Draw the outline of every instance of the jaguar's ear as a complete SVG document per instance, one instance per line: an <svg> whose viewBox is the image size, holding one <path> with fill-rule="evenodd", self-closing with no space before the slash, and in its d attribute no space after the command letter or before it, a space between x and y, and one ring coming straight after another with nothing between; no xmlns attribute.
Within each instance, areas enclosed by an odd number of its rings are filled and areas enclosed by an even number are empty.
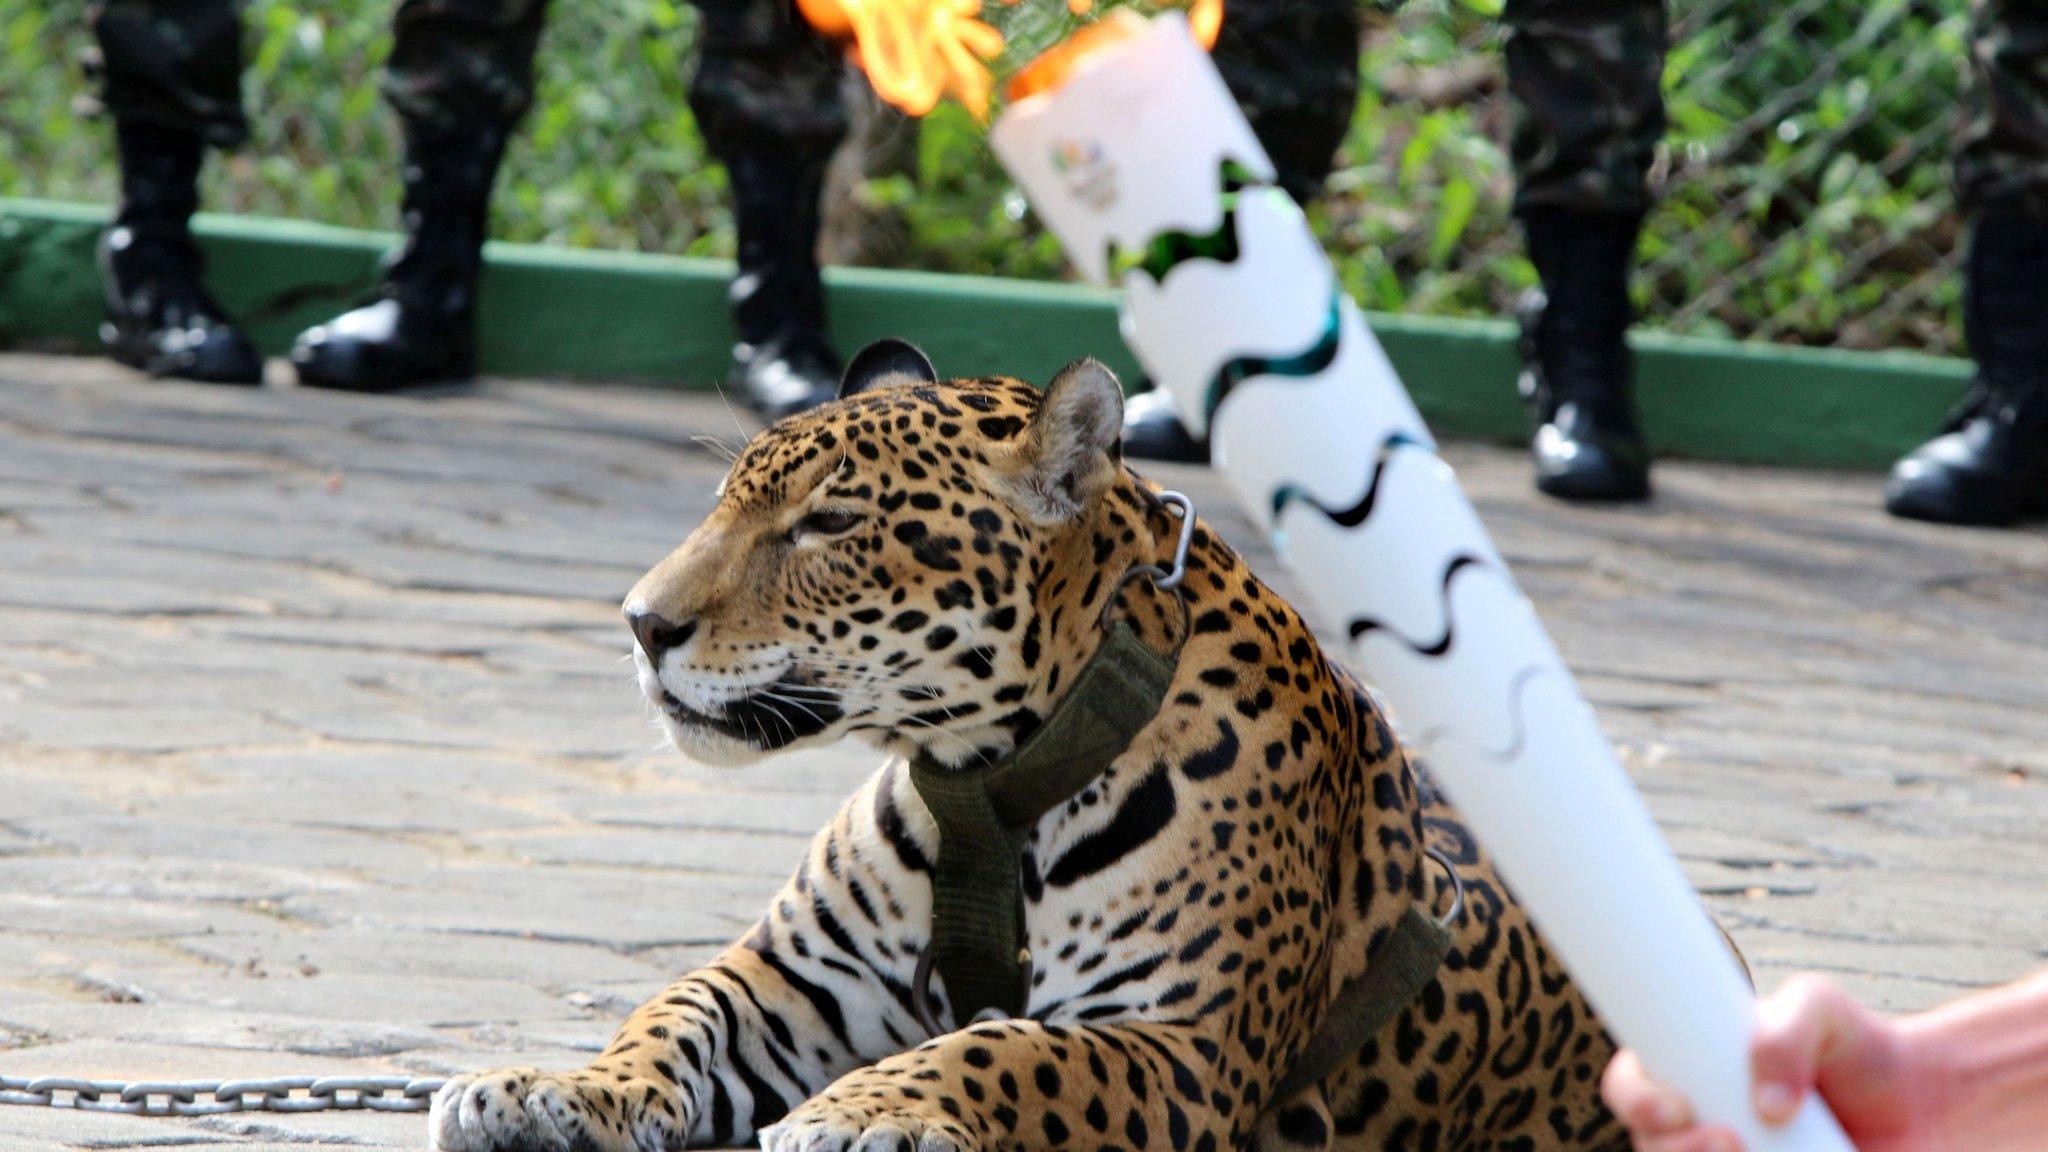
<svg viewBox="0 0 2048 1152"><path fill-rule="evenodd" d="M850 362L842 378L837 395L842 400L878 386L899 383L934 383L938 380L934 367L924 353L914 345L896 338L886 338L867 345Z"/></svg>
<svg viewBox="0 0 2048 1152"><path fill-rule="evenodd" d="M1089 357L1068 365L1052 379L1024 436L1022 448L1023 487L1039 519L1054 521L1072 518L1114 483L1118 468L1123 407L1122 387L1114 374L1100 362Z"/></svg>

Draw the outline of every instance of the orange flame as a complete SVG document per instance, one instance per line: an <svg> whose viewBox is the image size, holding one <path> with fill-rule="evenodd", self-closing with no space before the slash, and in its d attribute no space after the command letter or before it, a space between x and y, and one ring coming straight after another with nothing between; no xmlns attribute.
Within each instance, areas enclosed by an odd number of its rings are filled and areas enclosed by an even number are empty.
<svg viewBox="0 0 2048 1152"><path fill-rule="evenodd" d="M928 114L943 97L951 96L981 120L986 118L993 85L989 64L1004 47L1001 32L981 19L982 0L796 0L806 21L828 38L852 44L853 55L880 97L913 116ZM1024 67L1009 83L1005 94L1012 100L1058 87L1086 55L1134 35L1141 26L1129 9L1116 9L1102 19L1085 24ZM1190 29L1204 48L1212 47L1220 29L1224 0L1190 0ZM1093 10L1094 0L1067 0L1069 11L1078 16Z"/></svg>
<svg viewBox="0 0 2048 1152"><path fill-rule="evenodd" d="M981 0L798 0L799 9L812 26L829 38L853 41L856 59L880 97L911 115L924 116L946 95L952 96L979 118L985 117L993 82L986 61L994 58L1002 49L1002 35L980 19Z"/></svg>
<svg viewBox="0 0 2048 1152"><path fill-rule="evenodd" d="M1224 0L1192 0L1188 15L1191 34L1199 45L1206 50L1213 49L1220 33L1224 12Z"/></svg>

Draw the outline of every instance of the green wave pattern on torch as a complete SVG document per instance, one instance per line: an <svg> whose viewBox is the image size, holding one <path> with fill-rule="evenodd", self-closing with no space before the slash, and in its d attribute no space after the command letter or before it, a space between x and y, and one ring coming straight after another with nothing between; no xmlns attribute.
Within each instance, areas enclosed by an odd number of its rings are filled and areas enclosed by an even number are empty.
<svg viewBox="0 0 2048 1152"><path fill-rule="evenodd" d="M1234 263L1242 250L1236 233L1238 192L1253 185L1235 164L1224 163L1223 218L1211 233L1162 232L1150 242L1141 258L1125 261L1125 267L1140 269L1158 282L1181 263L1199 260ZM1318 376L1334 363L1341 346L1341 285L1333 289L1323 330L1314 342L1300 353L1280 356L1237 356L1223 363L1209 383L1203 409L1211 423L1224 400L1241 382L1259 375L1303 379ZM1275 520L1293 502L1304 501L1341 528L1356 528L1370 517L1391 452L1400 446L1432 447L1396 431L1374 447L1365 493L1348 509L1330 509L1297 485L1284 483L1273 489L1271 504ZM1439 585L1443 599L1444 632L1440 639L1424 640L1408 637L1379 619L1363 617L1347 621L1347 632L1355 640L1372 631L1383 630L1419 655L1440 659L1454 642L1455 627L1449 603L1451 585L1461 571L1495 567L1482 557L1461 553L1448 558Z"/></svg>
<svg viewBox="0 0 2048 1152"><path fill-rule="evenodd" d="M1328 308L1324 331L1309 348L1298 354L1283 356L1240 356L1227 361L1211 380L1204 405L1206 414L1212 418L1227 395L1246 379L1260 375L1305 378L1321 374L1335 361L1341 338L1340 324L1341 314L1339 300L1333 295Z"/></svg>
<svg viewBox="0 0 2048 1152"><path fill-rule="evenodd" d="M1236 207L1240 190L1271 187L1234 161L1224 160L1219 167L1220 201L1224 212L1216 228L1206 233L1194 233L1178 230L1162 231L1141 249L1131 250L1112 243L1109 265L1118 279L1130 271L1142 271L1159 283L1174 266L1187 260L1204 259L1233 264L1239 253L1236 225Z"/></svg>

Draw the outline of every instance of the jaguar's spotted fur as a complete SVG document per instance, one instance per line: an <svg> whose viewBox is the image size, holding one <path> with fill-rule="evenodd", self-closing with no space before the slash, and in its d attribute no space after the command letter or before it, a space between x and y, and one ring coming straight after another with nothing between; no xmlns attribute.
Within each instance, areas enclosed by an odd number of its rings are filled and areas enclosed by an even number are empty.
<svg viewBox="0 0 2048 1152"><path fill-rule="evenodd" d="M639 1008L588 1068L563 1074L518 1070L457 1079L436 1098L432 1131L440 1149L667 1149L758 1141L771 1152L1314 1149L1589 1149L1621 1142L1594 1088L1612 1044L1452 812L1418 777L1370 696L1326 655L1299 616L1204 525L1195 534L1186 586L1191 624L1165 708L1107 772L1038 825L1022 864L1034 974L1027 1016L928 1038L913 1016L909 985L929 928L934 829L899 758L882 767L824 829L759 925L717 959ZM861 393L769 428L738 459L709 518L632 591L642 681L682 750L717 763L861 733L891 751L957 764L1006 750L1041 721L1098 641L1103 603L1124 571L1168 556L1178 525L1115 451L1121 393L1105 368L1082 361L1041 392L1010 378L938 381L900 355ZM1424 844L1456 859L1468 907L1441 975L1346 1066L1287 1101L1267 1098L1296 1051L1408 904L1448 898ZM1181 620L1170 598L1135 581L1117 607L1154 646L1170 648Z"/></svg>

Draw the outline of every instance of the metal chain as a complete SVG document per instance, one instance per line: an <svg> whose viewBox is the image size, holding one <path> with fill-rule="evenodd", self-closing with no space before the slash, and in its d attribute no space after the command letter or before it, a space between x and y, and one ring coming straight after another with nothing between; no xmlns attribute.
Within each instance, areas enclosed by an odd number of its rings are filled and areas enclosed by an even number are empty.
<svg viewBox="0 0 2048 1152"><path fill-rule="evenodd" d="M23 1078L0 1075L0 1105L41 1106L140 1116L194 1116L257 1111L289 1113L360 1110L391 1112L426 1111L445 1079L390 1076L288 1077L223 1081L111 1081L58 1077Z"/></svg>

